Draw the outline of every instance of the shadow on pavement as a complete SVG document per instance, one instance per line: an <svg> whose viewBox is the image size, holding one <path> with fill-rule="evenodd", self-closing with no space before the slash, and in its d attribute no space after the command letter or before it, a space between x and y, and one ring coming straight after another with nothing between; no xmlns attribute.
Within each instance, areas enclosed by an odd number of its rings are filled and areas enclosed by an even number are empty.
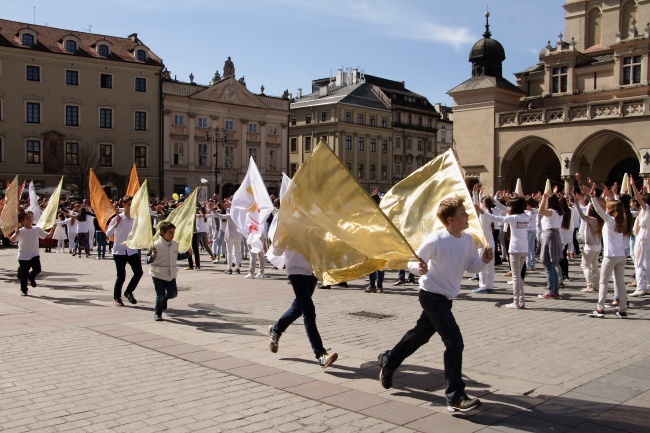
<svg viewBox="0 0 650 433"><path fill-rule="evenodd" d="M167 312L167 320L171 322L177 323L193 327L200 331L225 333L243 335L253 335L260 336L265 334L259 332L254 328L247 327L250 326L268 325L268 321L247 317L239 317L250 314L245 312L236 310L231 310L217 307L213 304L191 304L187 306L193 310L175 310ZM209 320L199 320L201 319L211 319Z"/></svg>

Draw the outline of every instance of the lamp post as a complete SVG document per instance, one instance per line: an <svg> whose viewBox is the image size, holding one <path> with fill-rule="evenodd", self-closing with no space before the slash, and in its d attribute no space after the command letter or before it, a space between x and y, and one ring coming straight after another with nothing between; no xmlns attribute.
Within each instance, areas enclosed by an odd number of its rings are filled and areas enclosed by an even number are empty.
<svg viewBox="0 0 650 433"><path fill-rule="evenodd" d="M219 195L218 172L218 144L227 142L226 130L218 128L208 127L206 131L206 140L214 144L215 154L214 152L215 164L214 168L215 186L214 193Z"/></svg>

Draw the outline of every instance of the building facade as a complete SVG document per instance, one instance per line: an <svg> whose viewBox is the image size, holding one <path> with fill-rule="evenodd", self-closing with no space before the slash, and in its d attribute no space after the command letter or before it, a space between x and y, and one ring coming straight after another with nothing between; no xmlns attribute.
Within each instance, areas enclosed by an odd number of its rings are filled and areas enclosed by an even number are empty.
<svg viewBox="0 0 650 433"><path fill-rule="evenodd" d="M296 98L292 101L289 138L291 176L295 172L321 139L329 145L363 187L369 191L376 189L385 191L436 156L435 149L438 114L426 98L405 88L404 83L365 74L354 68L346 72L339 68L336 77L312 80L312 93L303 96L300 88Z"/></svg>
<svg viewBox="0 0 650 433"><path fill-rule="evenodd" d="M453 147L454 140L453 133L453 109L440 103L435 103L434 107L440 116L438 120L438 130L436 138L436 153L440 154Z"/></svg>
<svg viewBox="0 0 650 433"><path fill-rule="evenodd" d="M197 85L191 76L190 82L175 81L167 71L163 79L163 162L165 194L184 194L186 188L192 189L202 184L202 178L208 182L202 192L203 199L215 192L226 198L231 196L238 187L247 172L250 156L254 159L270 193L278 195L282 179L282 173L288 171L287 157L289 102L288 97L274 97L265 95L263 87L261 93L255 94L248 90L243 79L236 80L234 65L229 57L224 66L223 78L218 72L210 85Z"/></svg>
<svg viewBox="0 0 650 433"><path fill-rule="evenodd" d="M148 179L150 194L160 193L160 74L163 68L162 60L133 34L126 38L100 35L34 25L0 19L0 183L6 184L18 173L24 179L33 180L38 187L56 186L62 175L95 166L101 181L111 188L114 198L125 193L131 168L135 162L141 180ZM83 194L81 182L74 182L73 176L67 176L63 184L75 194Z"/></svg>
<svg viewBox="0 0 650 433"><path fill-rule="evenodd" d="M470 55L473 77L449 92L454 99L457 150L470 182L481 181L490 189L514 189L517 177L522 179L524 192L531 193L542 189L546 178L560 186L576 172L599 182L621 182L624 172L645 177L650 173L650 147L644 137L650 123L649 73L650 23L650 0L567 0L565 4L565 33L558 35L555 44L548 43L540 52L538 63L516 75L517 87L501 77L501 62L506 59L503 47L493 38L487 24L485 36L475 44Z"/></svg>

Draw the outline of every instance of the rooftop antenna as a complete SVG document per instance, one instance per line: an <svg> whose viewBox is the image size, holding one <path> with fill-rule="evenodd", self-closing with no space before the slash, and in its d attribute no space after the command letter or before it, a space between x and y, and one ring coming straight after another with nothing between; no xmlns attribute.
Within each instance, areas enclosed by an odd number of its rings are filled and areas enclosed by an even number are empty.
<svg viewBox="0 0 650 433"><path fill-rule="evenodd" d="M34 25L36 25L36 6L34 6L33 9L33 17Z"/></svg>
<svg viewBox="0 0 650 433"><path fill-rule="evenodd" d="M92 25L88 25L90 26L86 29L87 28L83 28L80 30L90 33L92 33Z"/></svg>

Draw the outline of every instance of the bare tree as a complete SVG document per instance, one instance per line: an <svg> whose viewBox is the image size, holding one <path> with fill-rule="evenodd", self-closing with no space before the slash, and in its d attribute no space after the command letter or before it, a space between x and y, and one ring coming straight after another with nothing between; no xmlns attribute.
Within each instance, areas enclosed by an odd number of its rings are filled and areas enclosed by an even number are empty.
<svg viewBox="0 0 650 433"><path fill-rule="evenodd" d="M89 197L89 174L91 167L98 175L99 163L99 157L97 151L89 145L79 145L77 154L71 153L66 155L64 173L67 183L71 189L75 190L80 197L85 198Z"/></svg>

